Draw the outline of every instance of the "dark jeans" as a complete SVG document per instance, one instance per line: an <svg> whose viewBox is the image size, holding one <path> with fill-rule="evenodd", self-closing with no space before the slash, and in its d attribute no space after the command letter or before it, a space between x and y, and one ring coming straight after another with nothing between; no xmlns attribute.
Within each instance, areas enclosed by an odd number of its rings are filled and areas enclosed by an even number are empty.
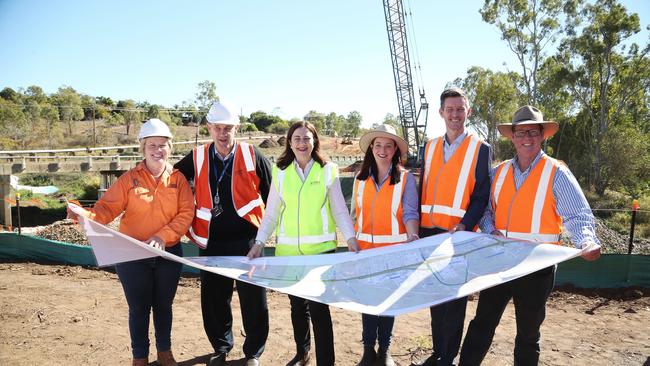
<svg viewBox="0 0 650 366"><path fill-rule="evenodd" d="M298 354L303 355L309 352L311 339L309 323L310 317L313 325L316 351L316 364L320 366L332 366L335 362L335 355L332 324L329 307L324 304L289 295L291 310L291 318L293 327L294 337Z"/></svg>
<svg viewBox="0 0 650 366"><path fill-rule="evenodd" d="M460 347L464 324L467 302L468 297L462 297L430 308L432 337L433 345L433 353L437 360L437 366L448 366L453 364L453 360L458 354Z"/></svg>
<svg viewBox="0 0 650 366"><path fill-rule="evenodd" d="M362 314L362 338L364 346L369 346L374 347L378 339L379 349L388 349L391 342L392 331L395 319L394 317Z"/></svg>
<svg viewBox="0 0 650 366"><path fill-rule="evenodd" d="M433 355L437 361L437 365L442 366L452 365L454 359L457 355L460 348L463 331L467 301L467 297L463 297L430 308L432 340L433 346ZM438 228L419 228L419 234L422 238L447 232L448 231Z"/></svg>
<svg viewBox="0 0 650 366"><path fill-rule="evenodd" d="M172 306L180 276L182 264L158 257L123 263L116 265L116 270L124 291L129 309L129 327L133 358L146 358L149 354L149 325L150 313L153 309L153 318L157 351L166 351L171 349ZM182 246L178 245L166 248L168 252L182 257Z"/></svg>
<svg viewBox="0 0 650 366"><path fill-rule="evenodd" d="M512 297L515 308L517 330L514 353L514 365L538 365L540 349L539 343L540 335L540 327L545 317L545 310L546 302L553 288L555 273L555 266L551 266L515 280L481 291L475 317L470 323L466 337L461 350L460 365L480 365L490 347L496 328L507 305Z"/></svg>
<svg viewBox="0 0 650 366"><path fill-rule="evenodd" d="M244 355L248 358L259 358L263 353L269 330L269 317L265 289L260 287L201 270L201 304L204 328L215 353L228 353L234 346L232 327L233 319L232 315L231 302L233 291L233 285L236 285L240 304L243 325L246 336L244 342L243 349Z"/></svg>

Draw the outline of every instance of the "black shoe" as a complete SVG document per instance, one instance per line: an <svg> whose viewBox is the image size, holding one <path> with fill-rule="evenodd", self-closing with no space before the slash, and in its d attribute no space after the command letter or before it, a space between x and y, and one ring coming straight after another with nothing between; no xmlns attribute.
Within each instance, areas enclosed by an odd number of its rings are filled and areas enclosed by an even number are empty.
<svg viewBox="0 0 650 366"><path fill-rule="evenodd" d="M373 346L364 346L364 351L361 359L357 366L374 366L376 361L377 361L377 354Z"/></svg>
<svg viewBox="0 0 650 366"><path fill-rule="evenodd" d="M310 362L310 355L308 351L307 353L303 354L296 354L293 359L289 361L286 365L287 366L305 366L309 364Z"/></svg>
<svg viewBox="0 0 650 366"><path fill-rule="evenodd" d="M411 366L436 366L437 364L437 357L434 355L432 355L427 358L426 359L415 362L412 363Z"/></svg>
<svg viewBox="0 0 650 366"><path fill-rule="evenodd" d="M396 365L391 355L390 350L389 348L384 349L380 348L378 353L377 356L377 361L378 365L383 366L394 366Z"/></svg>
<svg viewBox="0 0 650 366"><path fill-rule="evenodd" d="M225 366L226 364L226 353L217 353L212 356L211 356L207 365L208 366Z"/></svg>

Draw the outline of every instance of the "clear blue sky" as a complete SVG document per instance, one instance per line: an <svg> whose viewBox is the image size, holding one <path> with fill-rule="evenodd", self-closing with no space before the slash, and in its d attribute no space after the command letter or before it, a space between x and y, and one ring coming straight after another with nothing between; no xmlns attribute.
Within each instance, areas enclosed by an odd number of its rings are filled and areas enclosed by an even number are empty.
<svg viewBox="0 0 650 366"><path fill-rule="evenodd" d="M257 110L275 113L284 118L301 117L310 110L343 114L356 110L362 114L364 127L381 121L386 113L398 114L382 2L381 0L284 1L280 0L218 1L213 0L177 1L0 0L0 89L8 86L16 89L34 84L43 87L46 93L53 93L62 85L73 86L78 92L96 96L107 96L114 100L131 99L169 106L194 99L198 83L204 80L216 82L218 95L241 109L245 115ZM465 75L468 68L475 65L494 70L520 70L516 61L494 26L482 22L479 12L483 0L459 1L405 0L412 10L415 38L422 68L422 79L431 107L428 133L435 134L442 130L437 98L446 83ZM647 41L646 25L650 24L650 0L623 0L623 4L631 11L639 13L643 31L636 42Z"/></svg>

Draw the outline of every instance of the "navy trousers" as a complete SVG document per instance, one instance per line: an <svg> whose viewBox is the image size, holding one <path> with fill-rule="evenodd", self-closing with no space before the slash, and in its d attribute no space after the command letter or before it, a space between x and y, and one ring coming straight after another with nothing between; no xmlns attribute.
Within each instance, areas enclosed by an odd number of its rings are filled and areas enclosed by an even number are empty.
<svg viewBox="0 0 650 366"><path fill-rule="evenodd" d="M379 349L387 349L390 347L392 332L394 326L395 318L388 316L381 316L365 314L362 314L362 338L364 346L369 346L374 347L378 340Z"/></svg>
<svg viewBox="0 0 650 366"><path fill-rule="evenodd" d="M316 364L319 366L332 366L335 362L335 357L333 333L332 322L329 307L324 304L289 295L291 310L291 318L293 327L294 337L298 354L303 355L309 352L311 339L310 330L310 318L313 325L316 353Z"/></svg>
<svg viewBox="0 0 650 366"><path fill-rule="evenodd" d="M457 356L460 349L465 317L467 303L468 297L463 297L430 308L432 337L433 349L433 353L437 360L437 366L448 366L453 365L453 359Z"/></svg>
<svg viewBox="0 0 650 366"><path fill-rule="evenodd" d="M264 288L253 285L209 272L201 271L201 301L204 329L213 348L216 353L228 353L234 346L232 327L233 321L231 303L233 292L233 285L236 286L239 299L244 330L246 335L243 346L244 355L248 358L259 358L263 353L269 330L269 319L266 292Z"/></svg>
<svg viewBox="0 0 650 366"><path fill-rule="evenodd" d="M514 365L538 365L540 349L539 343L540 337L540 328L545 316L546 302L554 286L555 266L551 266L515 280L481 291L475 317L470 323L466 337L461 350L460 365L479 365L489 350L496 328L507 305L512 297L515 308L517 332L515 340L514 359Z"/></svg>
<svg viewBox="0 0 650 366"><path fill-rule="evenodd" d="M150 313L153 309L153 319L156 342L158 352L171 350L172 306L180 276L182 264L158 257L122 263L116 265L116 270L124 291L129 309L129 327L133 358L146 358L149 354L149 327ZM182 257L182 246L178 244L165 249L168 252Z"/></svg>
<svg viewBox="0 0 650 366"><path fill-rule="evenodd" d="M458 354L460 348L464 325L465 315L467 303L467 297L463 297L430 308L432 340L433 346L433 356L437 361L437 366L448 366L453 364L453 360ZM419 228L419 234L422 238L447 232L448 231L438 228Z"/></svg>

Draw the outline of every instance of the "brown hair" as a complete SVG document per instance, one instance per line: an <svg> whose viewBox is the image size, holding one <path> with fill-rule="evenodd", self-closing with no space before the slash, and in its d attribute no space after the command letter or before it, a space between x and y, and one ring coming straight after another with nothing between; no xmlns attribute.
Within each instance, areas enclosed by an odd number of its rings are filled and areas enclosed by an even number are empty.
<svg viewBox="0 0 650 366"><path fill-rule="evenodd" d="M312 159L320 164L321 167L325 165L326 161L320 153L320 143L317 131L314 125L308 122L300 121L291 125L287 133L284 150L278 159L276 165L282 170L286 169L295 159L295 155L291 149L290 142L291 144L291 137L296 130L303 127L309 130L312 134L314 147L311 154Z"/></svg>
<svg viewBox="0 0 650 366"><path fill-rule="evenodd" d="M367 149L362 164L360 171L355 179L361 180L365 180L372 174L378 182L382 177L378 177L378 167L372 151L372 147L375 139L373 139ZM401 156L401 152L396 143L396 148L395 153L392 158L392 165L390 173L390 184L394 185L400 182L400 173L402 169Z"/></svg>
<svg viewBox="0 0 650 366"><path fill-rule="evenodd" d="M450 87L452 88L445 89L440 96L440 108L444 108L444 103L447 98L454 97L462 97L464 100L466 105L469 106L469 102L467 97L464 91L461 89L457 87Z"/></svg>

